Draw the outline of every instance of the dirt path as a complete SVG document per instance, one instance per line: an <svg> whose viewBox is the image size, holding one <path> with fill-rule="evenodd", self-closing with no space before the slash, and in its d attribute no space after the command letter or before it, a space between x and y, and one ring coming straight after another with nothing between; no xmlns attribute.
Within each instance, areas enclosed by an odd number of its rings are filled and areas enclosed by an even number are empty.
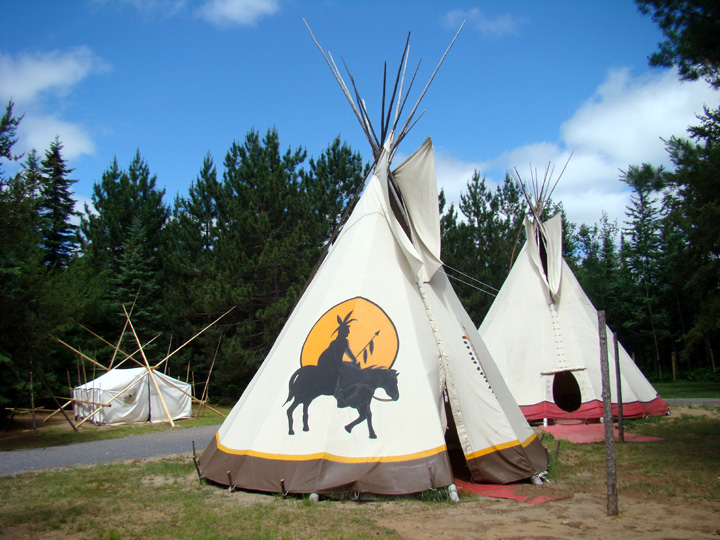
<svg viewBox="0 0 720 540"><path fill-rule="evenodd" d="M506 540L533 539L539 540L579 538L588 539L656 540L661 539L717 539L720 532L720 507L718 503L693 501L690 505L677 500L637 499L619 496L619 516L609 517L606 513L606 501L602 494L583 492L571 494L567 498L534 505L508 500L483 498L454 505L440 504L435 508L411 504L406 507L397 503L387 507L380 517L374 519L377 523L398 532L402 538L415 540L458 539ZM555 488L544 486L538 489L547 492Z"/></svg>

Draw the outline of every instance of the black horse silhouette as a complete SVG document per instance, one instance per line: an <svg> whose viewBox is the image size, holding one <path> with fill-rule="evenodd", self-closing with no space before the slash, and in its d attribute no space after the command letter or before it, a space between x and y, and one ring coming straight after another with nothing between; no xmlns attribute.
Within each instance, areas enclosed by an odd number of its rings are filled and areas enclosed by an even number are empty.
<svg viewBox="0 0 720 540"><path fill-rule="evenodd" d="M380 368L375 366L362 369L355 363L344 362L339 366L337 380L324 376L322 367L311 365L300 367L292 376L289 383L289 395L284 405L293 400L287 411L289 434L294 436L293 423L293 412L301 403L303 407L303 431L309 431L308 416L308 409L311 402L320 395L335 395L339 408L352 407L359 413L358 418L344 427L349 434L355 426L367 419L370 439L378 438L372 426L372 414L370 406L376 390L381 387L394 402L399 398L398 373L395 369Z"/></svg>

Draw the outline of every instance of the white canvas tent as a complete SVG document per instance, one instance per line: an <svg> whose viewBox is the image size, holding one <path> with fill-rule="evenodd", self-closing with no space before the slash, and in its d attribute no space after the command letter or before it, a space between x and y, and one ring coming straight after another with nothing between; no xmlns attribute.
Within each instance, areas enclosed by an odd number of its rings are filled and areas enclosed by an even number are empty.
<svg viewBox="0 0 720 540"><path fill-rule="evenodd" d="M73 389L74 411L76 418L80 419L91 416L90 421L97 424L133 423L138 422L167 422L168 420L157 390L151 379L148 369L143 367L124 369L113 369L90 381ZM168 376L155 369L153 373L172 420L191 417L192 395L191 385Z"/></svg>
<svg viewBox="0 0 720 540"><path fill-rule="evenodd" d="M599 339L598 334L598 314L562 256L562 222L559 214L544 223L536 219L525 218L526 242L479 329L481 335L526 418L530 421L569 419L591 420L603 417ZM622 346L619 346L623 417L630 418L667 414L668 408ZM613 416L618 415L614 350L612 332L607 329ZM538 215L542 204L538 204L533 214Z"/></svg>
<svg viewBox="0 0 720 540"><path fill-rule="evenodd" d="M475 482L509 483L535 476L547 469L547 454L511 396L473 324L460 303L442 269L437 191L432 145L430 139L391 173L389 165L403 130L394 138L394 127L381 130L386 144L378 144L366 130L376 152L375 167L360 200L289 318L267 358L199 460L205 478L217 483L266 492L406 494L453 484L454 478L446 436L457 441L463 461Z"/></svg>

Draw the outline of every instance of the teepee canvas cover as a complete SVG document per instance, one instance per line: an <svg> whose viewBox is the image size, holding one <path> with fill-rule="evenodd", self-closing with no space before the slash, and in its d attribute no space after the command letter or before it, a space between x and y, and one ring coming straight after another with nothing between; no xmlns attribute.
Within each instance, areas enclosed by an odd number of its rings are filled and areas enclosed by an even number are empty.
<svg viewBox="0 0 720 540"><path fill-rule="evenodd" d="M76 418L84 418L92 414L90 421L97 424L131 423L140 422L167 422L167 417L156 388L150 378L148 369L143 367L124 369L113 369L95 379L73 389L74 411ZM188 418L192 415L191 392L191 385L168 376L154 369L154 376L172 419ZM103 404L109 404L94 414L98 407Z"/></svg>
<svg viewBox="0 0 720 540"><path fill-rule="evenodd" d="M478 334L451 287L439 263L439 221L432 146L429 140L392 173L407 205L411 226L409 238L389 207L387 145L364 192L334 246L291 315L264 363L200 459L205 478L227 485L230 478L237 487L272 492L286 491L297 493L346 491L385 494L413 493L454 482L445 441L445 398L449 403L463 451L474 481L505 483L528 478L547 468L546 452L519 411ZM344 395L337 396L335 383L324 389L320 365L334 355L336 361L344 357L339 378L347 378ZM308 405L301 419L302 402Z"/></svg>
<svg viewBox="0 0 720 540"><path fill-rule="evenodd" d="M547 469L547 454L516 405L477 332L448 282L440 260L440 228L434 158L430 139L391 173L389 166L397 146L409 129L417 104L401 129L395 129L407 94L398 99L395 120L391 121L395 89L381 123L380 140L370 125L363 100L353 100L333 62L326 58L363 128L374 152L375 164L365 190L289 318L267 358L199 460L205 477L213 482L266 492L407 494L449 485L454 482L445 435L449 423L445 410L451 411L459 444L474 481L505 483L529 478ZM403 87L399 72L394 89Z"/></svg>
<svg viewBox="0 0 720 540"><path fill-rule="evenodd" d="M480 327L480 333L528 421L547 419L597 419L603 416L597 312L562 256L562 222L559 214L544 223L526 218L525 226L528 239ZM668 408L622 346L619 346L623 416L629 418L667 414ZM612 333L608 328L607 335L613 415L617 416L615 360Z"/></svg>

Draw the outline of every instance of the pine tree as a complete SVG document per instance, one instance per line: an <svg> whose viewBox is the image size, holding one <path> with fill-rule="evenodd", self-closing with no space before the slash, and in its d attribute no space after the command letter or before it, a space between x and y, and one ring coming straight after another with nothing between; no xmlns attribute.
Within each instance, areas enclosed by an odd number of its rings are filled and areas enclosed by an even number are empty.
<svg viewBox="0 0 720 540"><path fill-rule="evenodd" d="M122 251L118 263L118 271L111 280L113 286L111 293L117 313L120 318L125 318L124 306L129 314L132 310L131 320L141 342L145 343L161 331L162 315L159 302L159 287L156 280L147 244L147 238L140 217L136 216L133 220L127 237L122 247ZM135 341L133 336L128 335L125 340L132 345L127 349L134 350ZM145 351L148 352L158 345L154 344Z"/></svg>
<svg viewBox="0 0 720 540"><path fill-rule="evenodd" d="M93 189L92 202L93 210L87 207L81 222L81 229L84 239L83 271L92 275L92 289L95 302L92 312L92 326L94 331L103 336L116 335L123 326L125 317L120 304L131 306L138 291L134 289L132 265L136 264L135 254L124 253L127 248L136 249L137 235L142 235L143 265L142 270L152 276L152 282L148 281L148 289L143 285L139 299L141 309L153 314L144 323L138 322L138 329L146 335L164 328L164 324L156 320L157 314L162 314L164 322L165 312L163 298L156 287L164 288L163 261L161 257L161 248L164 244L164 228L171 210L162 202L165 191L156 188L156 176L150 174L149 166L138 150L127 171L121 170L115 158ZM118 279L122 279L123 287L116 288Z"/></svg>
<svg viewBox="0 0 720 540"><path fill-rule="evenodd" d="M632 188L631 203L626 212L627 220L623 232L625 239L624 263L634 286L625 292L633 297L629 303L637 307L626 320L625 325L636 333L640 339L644 338L652 344L653 367L656 374L661 375L661 351L660 342L666 336L668 323L666 310L663 306L662 287L659 278L659 263L661 255L660 230L660 219L657 193L664 185L664 171L644 163L641 167L632 166L621 176L621 180Z"/></svg>
<svg viewBox="0 0 720 540"><path fill-rule="evenodd" d="M715 87L720 89L720 7L715 0L635 0L642 14L650 14L667 39L658 45L659 50L650 56L650 65L668 67L677 66L682 79L689 80L705 79Z"/></svg>
<svg viewBox="0 0 720 540"><path fill-rule="evenodd" d="M280 154L278 133L270 129L263 139L254 130L248 133L243 144L233 143L226 156L222 187L217 200L218 216L217 224L218 238L215 253L214 285L211 289L216 296L215 305L238 306L231 315L236 324L234 332L229 332L223 343L224 361L228 363L224 376L234 392L239 393L265 357L298 297L318 252L316 242L304 227L310 209L298 169L307 154L301 149Z"/></svg>
<svg viewBox="0 0 720 540"><path fill-rule="evenodd" d="M466 192L461 193L459 207L462 217L458 215L453 204L441 218L443 259L445 264L473 278L459 277L455 289L472 319L478 323L483 319L493 301L494 295L501 286L521 248L524 238L522 223L524 212L524 204L520 198L520 192L510 176L506 175L504 182L498 186L494 192L489 189L485 180L476 171L468 183ZM450 270L449 275L457 274ZM480 283L472 282L477 279Z"/></svg>
<svg viewBox="0 0 720 540"><path fill-rule="evenodd" d="M309 203L314 220L319 230L316 234L321 243L328 241L339 224L344 212L353 210L349 206L364 183L365 178L368 172L368 167L363 167L361 154L352 151L347 143L341 143L340 137L336 137L317 160L310 158L308 171L302 171L301 175L304 185L304 189L310 197Z"/></svg>
<svg viewBox="0 0 720 540"><path fill-rule="evenodd" d="M77 226L70 221L80 214L74 210L75 201L72 196L71 187L77 181L68 177L73 170L68 167L62 155L62 144L57 136L45 154L45 158L42 162L42 175L41 192L42 198L41 215L44 220L42 235L42 245L45 252L44 263L53 268L66 268L72 259L78 247Z"/></svg>
<svg viewBox="0 0 720 540"><path fill-rule="evenodd" d="M701 118L701 124L689 129L697 143L682 139L672 138L667 145L671 158L676 167L675 172L669 176L669 182L678 195L668 218L675 236L682 230L684 236L675 239L675 243L685 241L688 249L681 251L675 265L683 269L684 285L678 295L692 306L695 312L687 327L685 338L691 351L706 357L709 365L717 372L717 352L720 339L720 238L717 233L720 220L720 186L718 182L720 175L720 112L707 110Z"/></svg>
<svg viewBox="0 0 720 540"><path fill-rule="evenodd" d="M23 155L13 154L12 149L17 141L17 129L23 116L15 117L13 113L14 104L11 99L6 105L5 112L0 120L0 159L4 159L10 161L18 161ZM2 163L0 160L0 179L5 178L1 167Z"/></svg>
<svg viewBox="0 0 720 540"><path fill-rule="evenodd" d="M165 191L156 188L157 177L150 174L148 163L141 157L139 149L126 172L120 169L116 158L103 174L100 182L93 185L92 209L87 206L81 224L81 230L86 242L86 251L95 262L98 270L109 269L115 271L125 242L135 217L139 217L146 233L149 251L153 256L163 243L162 231L170 214L170 210L163 202ZM154 259L154 269L159 270L160 262Z"/></svg>

